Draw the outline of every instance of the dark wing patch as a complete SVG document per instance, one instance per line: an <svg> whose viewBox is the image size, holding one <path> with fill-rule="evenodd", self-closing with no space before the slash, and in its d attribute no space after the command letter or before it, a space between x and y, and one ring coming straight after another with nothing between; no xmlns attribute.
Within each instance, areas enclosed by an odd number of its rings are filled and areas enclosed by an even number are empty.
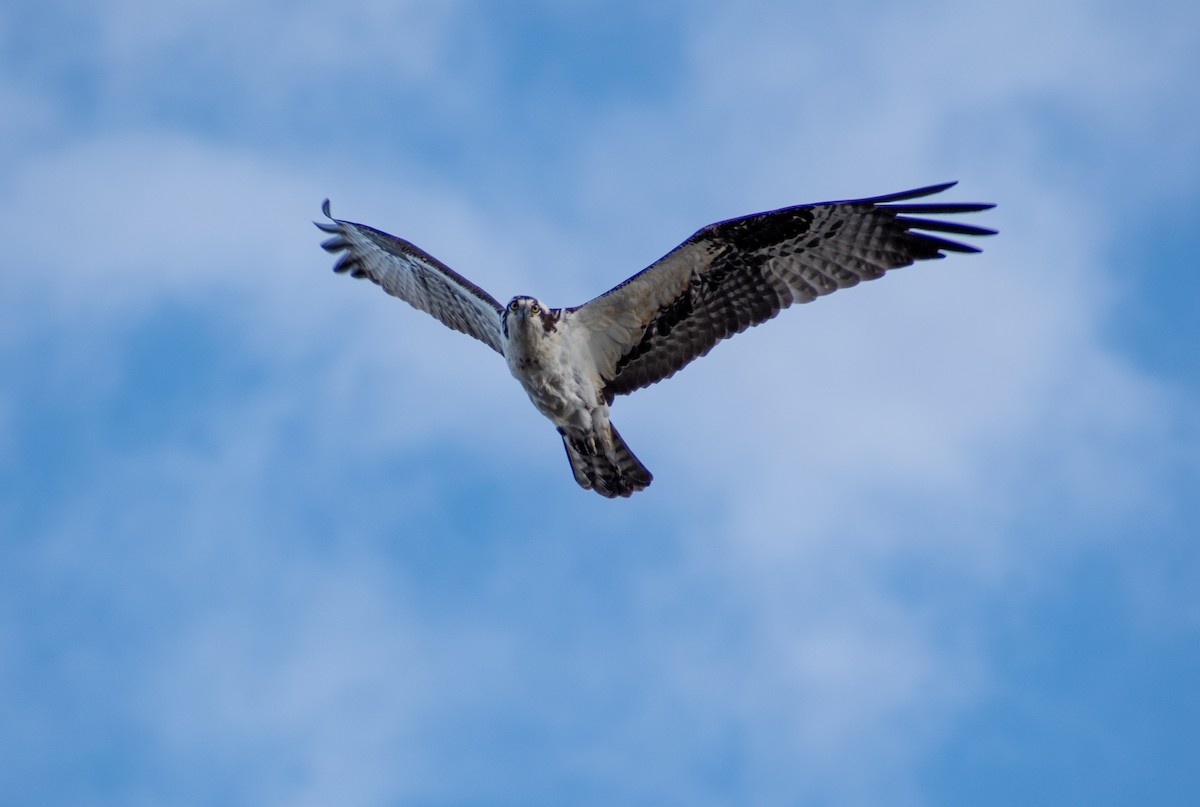
<svg viewBox="0 0 1200 807"><path fill-rule="evenodd" d="M775 316L782 309L883 275L886 271L953 252L978 252L977 248L930 233L976 236L993 235L992 229L926 218L931 215L953 215L990 209L990 204L910 204L906 201L942 192L954 182L879 197L792 207L721 222L705 227L651 267L576 311L587 328L608 397L628 393L668 377L724 339Z"/></svg>
<svg viewBox="0 0 1200 807"><path fill-rule="evenodd" d="M429 313L448 327L474 337L503 354L500 320L503 310L494 298L435 258L409 242L365 225L333 219L327 199L322 206L323 213L330 219L330 223L318 222L316 227L334 236L321 244L324 249L334 254L342 253L334 266L334 272L349 273L352 277L370 279L390 294L404 300L419 310Z"/></svg>

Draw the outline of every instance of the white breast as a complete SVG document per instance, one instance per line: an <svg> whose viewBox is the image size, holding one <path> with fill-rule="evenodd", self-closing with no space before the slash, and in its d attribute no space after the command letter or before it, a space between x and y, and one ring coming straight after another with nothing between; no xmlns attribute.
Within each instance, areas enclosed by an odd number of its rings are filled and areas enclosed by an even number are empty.
<svg viewBox="0 0 1200 807"><path fill-rule="evenodd" d="M564 313L555 330L547 333L538 319L524 320L510 330L505 347L505 355L511 372L523 386L536 408L562 429L590 429L595 416L600 414L607 421L607 406L600 395L599 380L589 352L572 327L569 314Z"/></svg>

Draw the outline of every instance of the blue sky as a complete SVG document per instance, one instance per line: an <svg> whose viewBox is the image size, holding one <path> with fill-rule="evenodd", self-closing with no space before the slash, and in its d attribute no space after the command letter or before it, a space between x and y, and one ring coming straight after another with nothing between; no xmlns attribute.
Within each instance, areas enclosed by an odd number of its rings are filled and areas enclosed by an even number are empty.
<svg viewBox="0 0 1200 807"><path fill-rule="evenodd" d="M1191 242L1200 213L1200 14L1191 3L705 3L258 2L14 2L0 8L0 739L0 801L11 805L1108 804L1193 805L1200 799L1200 359L1200 281ZM657 479L646 493L614 503L575 487L557 438L492 353L365 284L334 275L311 222L328 196L336 213L414 240L501 298L530 292L555 305L578 304L644 267L706 222L789 204L877 194L953 179L953 200L998 202L979 222L1002 230L981 255L922 266L797 309L722 346L672 380L617 402L613 421Z"/></svg>

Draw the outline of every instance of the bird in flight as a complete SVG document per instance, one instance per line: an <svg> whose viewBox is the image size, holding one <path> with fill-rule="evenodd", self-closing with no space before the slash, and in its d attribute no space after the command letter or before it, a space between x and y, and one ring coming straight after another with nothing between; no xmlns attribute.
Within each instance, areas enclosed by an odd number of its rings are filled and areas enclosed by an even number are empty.
<svg viewBox="0 0 1200 807"><path fill-rule="evenodd" d="M316 225L333 236L321 244L329 253L341 253L333 271L367 279L451 328L474 337L501 354L539 412L552 421L561 435L576 482L606 497L627 497L651 484L652 475L634 455L609 420L613 399L667 378L729 337L774 317L781 309L882 276L886 271L953 252L974 253L978 248L936 235L987 236L995 230L925 217L961 214L988 210L993 204L912 202L945 191L956 183L946 183L877 197L795 206L714 223L703 228L646 269L582 306L554 309L533 296L514 296L506 305L413 244L371 227L333 218L327 199L321 209L329 220Z"/></svg>

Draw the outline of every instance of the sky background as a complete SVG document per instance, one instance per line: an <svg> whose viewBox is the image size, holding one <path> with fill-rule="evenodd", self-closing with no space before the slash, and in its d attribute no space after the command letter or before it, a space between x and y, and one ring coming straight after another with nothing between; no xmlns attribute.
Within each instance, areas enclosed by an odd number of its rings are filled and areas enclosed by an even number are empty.
<svg viewBox="0 0 1200 807"><path fill-rule="evenodd" d="M644 2L299 2L7 0L0 8L0 801L7 805L1195 805L1200 797L1200 278L1193 241L1200 216L1200 6L1188 1ZM501 298L529 292L554 305L579 304L643 268L707 222L790 204L873 195L956 179L947 200L998 203L970 221L1001 230L981 254L926 264L794 310L726 344L670 381L616 402L613 418L656 482L631 500L609 501L575 486L559 440L492 352L364 283L334 275L311 222L328 196L335 213L409 238Z"/></svg>

